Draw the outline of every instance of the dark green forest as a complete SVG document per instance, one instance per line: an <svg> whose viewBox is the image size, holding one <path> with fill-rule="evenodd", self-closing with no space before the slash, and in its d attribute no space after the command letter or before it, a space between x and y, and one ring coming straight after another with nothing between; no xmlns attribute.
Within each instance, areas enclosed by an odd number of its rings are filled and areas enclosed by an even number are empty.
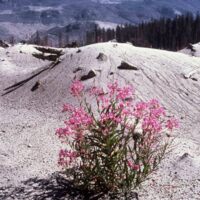
<svg viewBox="0 0 200 200"><path fill-rule="evenodd" d="M184 15L177 16L174 18L162 18L158 20L153 20L136 25L128 24L123 25L119 25L114 29L105 29L100 27L94 23L89 30L80 30L82 37L81 35L79 39L72 41L69 40L70 36L65 27L57 32L57 39L53 39L57 41L57 47L73 47L82 46L90 44L102 42L106 42L111 40L115 40L121 43L129 42L136 46L145 47L175 51L177 51L186 47L192 43L196 43L200 42L200 15L198 14L194 15L190 13ZM50 40L48 34L41 36L37 30L34 39L30 42L39 45L47 45L54 46Z"/></svg>
<svg viewBox="0 0 200 200"><path fill-rule="evenodd" d="M192 14L188 13L187 15L177 16L173 19L167 19L163 18L159 20L151 20L150 22L142 23L138 25L132 25L128 24L119 26L115 29L107 29L107 30L96 27L94 31L88 32L87 35L86 44L110 41L115 38L117 42L130 42L136 46L147 47L170 50L175 51L179 50L185 47L191 43L196 43L200 41L200 15L193 16Z"/></svg>

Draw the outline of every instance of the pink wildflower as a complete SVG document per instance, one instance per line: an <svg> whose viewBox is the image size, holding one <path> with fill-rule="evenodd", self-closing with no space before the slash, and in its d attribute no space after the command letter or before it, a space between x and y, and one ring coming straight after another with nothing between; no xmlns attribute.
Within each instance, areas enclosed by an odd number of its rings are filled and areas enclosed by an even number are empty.
<svg viewBox="0 0 200 200"><path fill-rule="evenodd" d="M127 101L121 101L117 104L117 108L116 108L119 112L120 110L122 115L127 117L128 116L133 114L133 104L131 102Z"/></svg>
<svg viewBox="0 0 200 200"><path fill-rule="evenodd" d="M162 117L160 116L165 116L166 115L165 111L163 107L160 107L152 109L150 114L155 117L158 118Z"/></svg>
<svg viewBox="0 0 200 200"><path fill-rule="evenodd" d="M106 108L110 105L111 99L104 95L100 95L99 97L98 95L97 101L101 103L101 105L102 109Z"/></svg>
<svg viewBox="0 0 200 200"><path fill-rule="evenodd" d="M74 107L70 104L64 104L63 106L63 110L61 111L65 112L69 112L73 111Z"/></svg>
<svg viewBox="0 0 200 200"><path fill-rule="evenodd" d="M71 114L71 115L68 121L65 122L67 126L68 125L72 127L85 126L91 125L93 121L92 117L82 108L76 108Z"/></svg>
<svg viewBox="0 0 200 200"><path fill-rule="evenodd" d="M118 89L118 84L116 80L114 83L109 83L107 86L109 90L110 96L113 96L116 92Z"/></svg>
<svg viewBox="0 0 200 200"><path fill-rule="evenodd" d="M127 86L126 86L122 88L118 88L116 97L118 101L119 100L126 100L127 98L131 98L133 94L133 87L129 85Z"/></svg>
<svg viewBox="0 0 200 200"><path fill-rule="evenodd" d="M133 112L132 111L130 108L124 108L121 113L124 117L128 117L128 116L132 115Z"/></svg>
<svg viewBox="0 0 200 200"><path fill-rule="evenodd" d="M116 114L115 114L111 112L112 113L105 113L101 114L101 117L100 121L103 122L109 121L109 120L117 123L121 123L122 120L120 116L116 116Z"/></svg>
<svg viewBox="0 0 200 200"><path fill-rule="evenodd" d="M83 86L82 82L78 81L73 81L73 82L70 89L71 90L71 94L76 97L80 96L83 90L84 90L84 86Z"/></svg>
<svg viewBox="0 0 200 200"><path fill-rule="evenodd" d="M160 107L159 102L157 99L153 99L148 102L150 103L148 103L150 108L156 108Z"/></svg>
<svg viewBox="0 0 200 200"><path fill-rule="evenodd" d="M144 102L140 102L138 103L137 103L135 107L134 116L138 118L142 118L144 116L145 112L148 107L148 104Z"/></svg>
<svg viewBox="0 0 200 200"><path fill-rule="evenodd" d="M140 169L140 165L137 165L132 162L133 161L128 160L127 163L130 168L135 171L138 171Z"/></svg>
<svg viewBox="0 0 200 200"><path fill-rule="evenodd" d="M90 95L93 96L93 95L96 96L104 95L104 92L102 88L94 87L92 87L89 92L90 92Z"/></svg>
<svg viewBox="0 0 200 200"><path fill-rule="evenodd" d="M77 153L74 151L70 151L61 149L59 153L59 157L58 164L64 167L67 166L71 165L75 160L77 157Z"/></svg>
<svg viewBox="0 0 200 200"><path fill-rule="evenodd" d="M118 108L121 109L125 108L126 106L124 102L120 102L118 105Z"/></svg>
<svg viewBox="0 0 200 200"><path fill-rule="evenodd" d="M68 125L66 128L60 128L56 130L56 134L59 138L63 138L67 136L69 136L75 133L74 132Z"/></svg>
<svg viewBox="0 0 200 200"><path fill-rule="evenodd" d="M179 123L177 119L173 118L172 118L168 120L167 121L166 126L169 130L173 130L174 128L178 128L179 127Z"/></svg>
<svg viewBox="0 0 200 200"><path fill-rule="evenodd" d="M83 131L79 130L76 134L74 139L77 141L80 141L84 138Z"/></svg>
<svg viewBox="0 0 200 200"><path fill-rule="evenodd" d="M151 132L153 131L154 133L158 133L162 130L162 126L158 119L157 119L154 117L146 117L143 119L142 128L145 132Z"/></svg>

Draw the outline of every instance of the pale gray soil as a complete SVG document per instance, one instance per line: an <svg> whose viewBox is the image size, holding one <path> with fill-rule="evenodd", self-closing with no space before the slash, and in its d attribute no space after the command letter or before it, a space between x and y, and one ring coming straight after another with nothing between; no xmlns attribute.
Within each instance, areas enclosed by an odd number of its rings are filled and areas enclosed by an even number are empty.
<svg viewBox="0 0 200 200"><path fill-rule="evenodd" d="M180 120L180 129L175 134L176 138L173 150L162 163L159 171L137 191L141 200L200 200L200 100L200 58L195 58L184 54L165 51L141 48L137 48L129 44L119 44L110 42L88 46L79 49L63 49L63 55L58 58L59 62L53 67L51 62L38 59L32 56L33 53L40 53L33 46L25 45L19 45L5 49L0 49L0 90L1 94L9 93L0 97L0 199L77 199L71 194L68 186L64 189L63 178L53 174L61 170L57 165L57 155L61 145L55 134L55 130L63 125L64 115L61 111L63 102L75 102L69 95L69 85L74 78L79 79L88 75L92 70L96 77L83 81L88 89L93 84L104 86L109 82L118 79L121 83L128 82L133 84L136 89L136 97L144 99L157 98L169 110L171 115L177 116ZM5 91L4 89L30 77L37 73L38 75L20 85L11 88ZM122 61L133 67L128 70L118 68ZM32 92L34 86L39 86ZM99 53L103 53L98 60Z"/></svg>

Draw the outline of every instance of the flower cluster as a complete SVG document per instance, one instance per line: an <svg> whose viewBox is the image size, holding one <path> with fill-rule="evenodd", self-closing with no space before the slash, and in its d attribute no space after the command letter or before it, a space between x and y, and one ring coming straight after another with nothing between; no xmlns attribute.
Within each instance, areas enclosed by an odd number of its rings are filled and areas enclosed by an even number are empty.
<svg viewBox="0 0 200 200"><path fill-rule="evenodd" d="M59 162L58 160L59 165L63 166L61 167L66 167L67 165L67 167L71 165L75 160L77 156L77 152L70 151L61 149L59 153Z"/></svg>
<svg viewBox="0 0 200 200"><path fill-rule="evenodd" d="M79 81L73 81L73 82L70 89L71 90L71 94L76 97L80 96L84 89L84 88L83 84Z"/></svg>
<svg viewBox="0 0 200 200"><path fill-rule="evenodd" d="M101 88L97 87L92 87L89 92L90 96L96 104L87 103L87 99L84 95L84 87L82 83L78 81L74 81L70 89L73 96L76 97L80 104L79 108L68 104L63 105L63 112L66 112L68 117L65 122L65 127L57 129L56 134L72 150L61 150L59 156L59 164L67 168L72 168L75 182L82 185L87 189L97 189L102 190L129 189L133 187L137 187L140 183L144 181L149 174L155 170L159 163L163 158L169 144L169 141L161 142L169 139L168 132L178 128L178 121L174 118L168 118L165 110L160 104L158 100L154 99L147 102L142 101L138 102L135 100L133 87L130 85L120 87L117 81L108 85L105 91Z"/></svg>
<svg viewBox="0 0 200 200"><path fill-rule="evenodd" d="M65 104L63 110L63 112L65 112L69 113L69 117L68 118L65 122L66 127L57 129L56 134L61 139L69 139L70 137L78 140L82 138L82 135L87 128L93 123L93 119L90 115L90 114L86 112L83 108L76 108L71 105L67 104Z"/></svg>
<svg viewBox="0 0 200 200"><path fill-rule="evenodd" d="M177 119L173 118L172 118L168 120L167 121L166 126L169 130L173 130L174 128L178 128L179 127L179 123Z"/></svg>
<svg viewBox="0 0 200 200"><path fill-rule="evenodd" d="M133 163L132 161L128 160L127 163L129 167L130 169L131 167L131 169L136 171L140 169L140 166Z"/></svg>

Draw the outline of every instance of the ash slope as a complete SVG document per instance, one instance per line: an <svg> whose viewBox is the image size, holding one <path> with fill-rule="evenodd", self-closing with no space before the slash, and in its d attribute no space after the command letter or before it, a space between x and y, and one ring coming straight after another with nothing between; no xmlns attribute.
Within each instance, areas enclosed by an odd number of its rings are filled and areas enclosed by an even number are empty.
<svg viewBox="0 0 200 200"><path fill-rule="evenodd" d="M180 130L175 134L177 137L175 141L176 146L171 153L162 164L160 169L157 173L153 175L154 182L148 182L144 183L144 187L139 192L141 199L198 199L200 192L199 182L200 166L200 161L199 157L200 153L200 109L199 105L200 101L200 58L193 57L180 53L135 47L129 44L121 44L110 42L72 49L53 49L53 53L46 52L41 55L41 51L47 51L39 49L39 51L37 46L23 45L19 45L5 49L0 49L1 60L0 61L0 84L1 94L9 93L0 97L0 110L1 114L0 119L1 126L0 131L0 161L1 165L0 180L0 184L5 187L9 185L18 186L22 184L21 182L30 178L36 177L43 178L60 169L56 166L57 155L60 145L54 134L56 128L62 126L64 117L60 110L64 102L74 102L74 99L70 97L68 90L70 84L73 79L83 79L86 89L95 84L105 87L106 83L117 79L122 83L131 83L136 89L136 96L140 99L144 99L157 98L169 110L171 115L175 115L180 118L181 126ZM61 52L57 56L54 61L49 61L49 56L56 52ZM13 84L16 85L7 90L3 90ZM122 66L122 63L126 63L126 67ZM33 54L37 54L36 58Z"/></svg>

